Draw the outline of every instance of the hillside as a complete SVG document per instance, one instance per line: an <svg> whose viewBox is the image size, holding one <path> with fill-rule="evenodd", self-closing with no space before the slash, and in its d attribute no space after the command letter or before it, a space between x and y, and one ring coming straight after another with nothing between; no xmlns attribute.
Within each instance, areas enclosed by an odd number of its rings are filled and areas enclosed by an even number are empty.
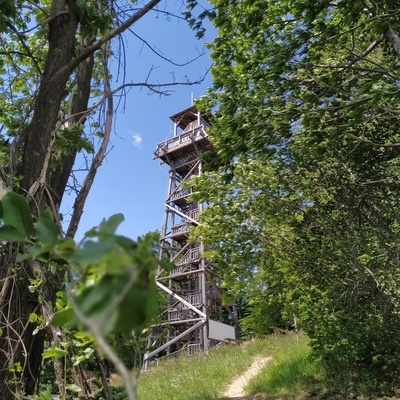
<svg viewBox="0 0 400 400"><path fill-rule="evenodd" d="M166 360L141 373L138 394L139 400L158 400L162 399L179 400L189 400L258 399L273 399L306 398L307 394L302 385L306 382L317 378L320 373L307 359L309 351L307 337L300 334L270 336L234 345L227 345L211 349L207 352L188 357Z"/></svg>

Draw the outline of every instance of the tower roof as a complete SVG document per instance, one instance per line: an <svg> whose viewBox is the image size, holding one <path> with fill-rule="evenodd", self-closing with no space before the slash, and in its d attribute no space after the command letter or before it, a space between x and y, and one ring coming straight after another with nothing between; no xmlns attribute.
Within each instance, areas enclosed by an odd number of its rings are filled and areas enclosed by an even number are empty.
<svg viewBox="0 0 400 400"><path fill-rule="evenodd" d="M170 118L173 122L177 124L177 126L183 130L185 129L187 125L197 119L198 113L200 112L197 107L193 105L171 116ZM205 113L201 113L201 118L208 124L210 124L209 117Z"/></svg>

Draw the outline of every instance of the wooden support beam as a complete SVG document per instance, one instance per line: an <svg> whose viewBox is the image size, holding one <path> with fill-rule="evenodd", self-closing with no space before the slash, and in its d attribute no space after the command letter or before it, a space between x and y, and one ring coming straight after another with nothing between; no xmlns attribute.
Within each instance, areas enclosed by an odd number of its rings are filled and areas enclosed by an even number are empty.
<svg viewBox="0 0 400 400"><path fill-rule="evenodd" d="M144 355L144 364L145 368L147 367L147 363L149 359L150 359L168 347L186 336L186 335L199 328L204 324L206 323L206 320L202 320L197 323L188 329L166 343L155 350L151 352Z"/></svg>
<svg viewBox="0 0 400 400"><path fill-rule="evenodd" d="M206 320L207 319L207 315L200 310L195 307L184 299L178 295L172 292L169 288L157 281L156 280L157 287L158 285L161 289L169 294L183 304L194 311Z"/></svg>

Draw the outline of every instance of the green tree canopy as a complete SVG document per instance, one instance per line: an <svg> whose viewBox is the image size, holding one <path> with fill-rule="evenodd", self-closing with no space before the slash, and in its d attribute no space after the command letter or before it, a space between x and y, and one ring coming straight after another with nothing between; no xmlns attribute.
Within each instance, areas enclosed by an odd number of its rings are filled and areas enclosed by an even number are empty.
<svg viewBox="0 0 400 400"><path fill-rule="evenodd" d="M366 383L371 391L389 390L398 384L398 334L397 330L399 307L399 226L398 199L400 194L399 175L399 84L400 24L396 4L391 1L244 1L212 1L216 11L211 20L218 29L218 37L211 45L214 66L212 70L214 84L200 105L213 113L211 135L220 156L209 164L210 172L197 182L195 196L212 204L203 214L197 233L210 242L222 245L209 255L219 262L233 295L240 296L247 284L259 294L249 300L254 314L271 316L271 304L281 309L279 318L289 324L294 314L311 337L314 354L325 361L332 375L341 375L344 381L360 386ZM259 317L246 321L254 329L260 329Z"/></svg>

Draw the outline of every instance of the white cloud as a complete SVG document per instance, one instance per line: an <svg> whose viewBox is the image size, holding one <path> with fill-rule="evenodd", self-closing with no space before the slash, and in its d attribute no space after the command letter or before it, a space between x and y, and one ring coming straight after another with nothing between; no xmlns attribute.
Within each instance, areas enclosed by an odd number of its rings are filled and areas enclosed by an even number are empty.
<svg viewBox="0 0 400 400"><path fill-rule="evenodd" d="M133 145L136 147L141 148L143 140L140 134L136 133L132 133Z"/></svg>

